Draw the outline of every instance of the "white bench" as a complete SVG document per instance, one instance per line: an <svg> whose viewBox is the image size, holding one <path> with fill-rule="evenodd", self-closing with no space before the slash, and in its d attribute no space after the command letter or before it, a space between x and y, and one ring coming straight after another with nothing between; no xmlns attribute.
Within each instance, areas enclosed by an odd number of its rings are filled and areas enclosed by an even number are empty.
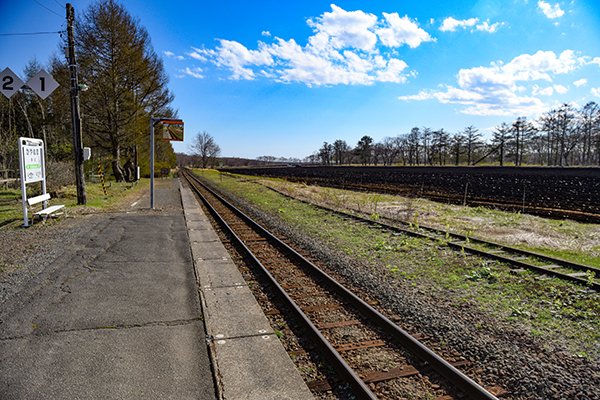
<svg viewBox="0 0 600 400"><path fill-rule="evenodd" d="M34 213L33 212L32 223L37 215L45 221L50 215L61 209L65 207L65 205L55 205L43 209ZM47 193L27 199L29 206L32 207L37 204L46 201L50 200L51 196Z"/></svg>

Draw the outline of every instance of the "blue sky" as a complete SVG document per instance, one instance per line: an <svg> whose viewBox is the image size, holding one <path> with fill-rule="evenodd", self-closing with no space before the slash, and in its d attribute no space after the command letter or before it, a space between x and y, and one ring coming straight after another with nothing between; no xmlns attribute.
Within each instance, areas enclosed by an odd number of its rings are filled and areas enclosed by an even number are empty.
<svg viewBox="0 0 600 400"><path fill-rule="evenodd" d="M497 124L523 116L534 117L565 101L580 106L589 101L600 101L600 5L597 0L564 0L394 1L382 0L360 1L181 1L133 0L122 3L149 31L155 51L163 57L179 116L186 122L186 142L174 144L176 151L187 151L195 133L206 130L215 137L225 156L250 157L268 155L303 158L319 148L323 141L345 140L353 146L365 133L377 140L407 132L416 125L456 132L471 124L488 134ZM0 1L0 13L5 16L0 33L64 30L64 3L58 0L23 0L16 2ZM57 34L34 36L0 36L0 70L7 66L20 74L31 57L45 64L52 53L59 51ZM91 1L72 1L77 14L85 10Z"/></svg>

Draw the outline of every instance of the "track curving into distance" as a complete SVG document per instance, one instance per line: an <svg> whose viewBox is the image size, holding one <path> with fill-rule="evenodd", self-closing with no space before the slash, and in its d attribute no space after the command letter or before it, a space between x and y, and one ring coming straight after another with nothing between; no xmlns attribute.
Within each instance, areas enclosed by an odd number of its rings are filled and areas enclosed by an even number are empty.
<svg viewBox="0 0 600 400"><path fill-rule="evenodd" d="M377 395L371 390L369 383L416 375L420 373L445 381L444 387L452 394L460 394L472 399L496 399L496 397L426 346L401 328L293 249L265 229L204 184L188 171L184 171L183 176L213 216L253 261L262 271L277 291L279 296L303 325L315 344L335 369L342 380L348 383L358 399L376 399ZM360 364L352 355L356 349L375 349L397 353L404 361L403 367L390 371L368 371L357 369ZM351 327L359 330L365 336L361 339L345 342L335 335L335 328ZM327 319L335 314L343 317L333 322Z"/></svg>

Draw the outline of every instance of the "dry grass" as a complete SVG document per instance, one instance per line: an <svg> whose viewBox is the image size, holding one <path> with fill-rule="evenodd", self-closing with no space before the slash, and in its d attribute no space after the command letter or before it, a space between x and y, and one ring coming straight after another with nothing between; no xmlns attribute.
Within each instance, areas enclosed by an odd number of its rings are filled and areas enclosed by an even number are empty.
<svg viewBox="0 0 600 400"><path fill-rule="evenodd" d="M476 207L463 206L434 202L429 200L391 195L368 193L321 187L264 178L257 182L301 199L333 208L396 219L419 225L428 225L439 229L453 231L511 245L555 252L580 253L589 258L600 258L600 225L583 223L567 220L557 220L519 213Z"/></svg>

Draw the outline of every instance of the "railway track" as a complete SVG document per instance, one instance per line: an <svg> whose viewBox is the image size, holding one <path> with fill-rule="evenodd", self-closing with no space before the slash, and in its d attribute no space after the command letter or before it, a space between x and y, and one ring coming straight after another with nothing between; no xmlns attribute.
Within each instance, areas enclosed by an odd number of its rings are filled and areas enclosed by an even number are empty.
<svg viewBox="0 0 600 400"><path fill-rule="evenodd" d="M521 249L491 241L454 232L446 231L421 224L417 227L405 221L382 217L376 221L369 218L324 206L291 196L286 193L267 185L263 186L283 196L335 213L340 216L374 226L415 237L423 238L438 242L442 242L451 248L508 264L514 266L517 272L523 269L531 270L544 275L555 277L577 283L596 291L600 291L600 269L592 266L581 264L535 252Z"/></svg>
<svg viewBox="0 0 600 400"><path fill-rule="evenodd" d="M539 205L525 204L512 201L504 201L481 198L465 197L464 195L447 193L439 191L424 191L416 189L399 189L393 186L387 187L383 185L352 183L346 183L338 185L328 182L323 185L341 189L368 192L377 192L395 195L424 198L441 203L448 203L460 205L478 206L509 211L517 211L533 215L543 216L548 218L561 219L566 218L584 222L592 222L596 223L600 222L600 214L588 212L581 210L574 210L546 207Z"/></svg>
<svg viewBox="0 0 600 400"><path fill-rule="evenodd" d="M271 167L233 168L219 169L223 172L231 172L244 175L265 176L280 178L290 181L349 190L374 192L424 198L440 202L476 206L480 206L520 212L552 218L567 218L584 222L600 223L600 211L597 206L598 202L598 187L597 172L593 169L546 168L478 167L430 167L324 166L305 166L289 167L273 166ZM555 179L562 183L548 183L548 179ZM497 187L501 192L488 190Z"/></svg>
<svg viewBox="0 0 600 400"><path fill-rule="evenodd" d="M464 359L445 360L416 338L412 336L304 257L265 229L204 184L187 170L182 174L219 224L264 274L285 304L310 337L312 342L335 369L339 378L350 386L358 399L376 399L381 390L388 395L392 390L428 391L437 398L497 399L493 395L457 368L469 364Z"/></svg>

